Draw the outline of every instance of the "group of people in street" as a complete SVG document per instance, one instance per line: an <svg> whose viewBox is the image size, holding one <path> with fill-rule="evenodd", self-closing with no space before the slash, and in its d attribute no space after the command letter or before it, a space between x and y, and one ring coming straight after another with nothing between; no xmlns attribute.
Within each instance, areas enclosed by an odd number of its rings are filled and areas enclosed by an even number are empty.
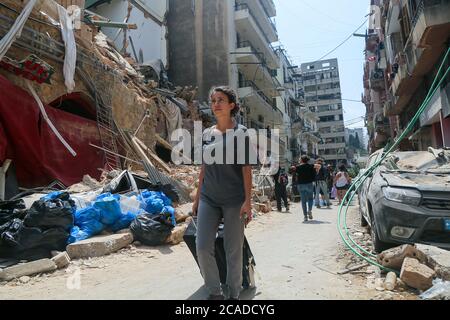
<svg viewBox="0 0 450 320"><path fill-rule="evenodd" d="M303 155L300 160L298 165L293 164L288 173L292 175L292 188L293 192L297 189L300 195L303 213L305 222L313 219L312 211L314 203L317 208L325 207L330 208L331 204L330 199L338 198L338 205L340 205L351 183L351 178L347 171L345 164L340 164L336 173L331 165L325 165L323 159L319 158L312 163L311 159L307 156ZM280 213L282 210L282 203L286 207L286 211L290 211L287 196L288 175L281 166L273 176L275 184L275 195L277 202L277 208Z"/></svg>

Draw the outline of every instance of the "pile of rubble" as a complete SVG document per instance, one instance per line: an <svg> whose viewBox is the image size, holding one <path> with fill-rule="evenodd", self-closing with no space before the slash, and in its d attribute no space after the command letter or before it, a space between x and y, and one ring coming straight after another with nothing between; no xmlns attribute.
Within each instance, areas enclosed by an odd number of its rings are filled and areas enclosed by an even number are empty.
<svg viewBox="0 0 450 320"><path fill-rule="evenodd" d="M113 172L104 175L104 179L100 182L88 176L84 177L82 182L67 189L71 192L54 192L47 195L34 194L15 201L2 202L0 218L10 219L15 218L14 223L20 224L20 228L10 229L10 222L0 226L1 235L0 244L0 282L18 279L22 282L27 282L27 277L37 274L51 272L68 266L73 260L104 256L128 247L132 242L136 245L176 245L183 241L183 236L190 221L189 212L192 204L182 204L177 196L176 189L170 188L166 189L170 199L162 192L147 191L154 189L150 183L127 171L121 172ZM39 248L37 244L30 244L26 237L45 237L35 234L42 231L35 225L29 225L31 209L47 204L38 218L44 234L51 229L43 228L43 221L50 225L58 225L59 235L64 236L63 243L50 243L52 238L48 237ZM19 203L21 208L6 210L4 204ZM148 190L136 190L137 184L148 183ZM119 220L126 224L118 224L126 229L113 231ZM20 246L19 250L9 250L12 242ZM94 221L94 211L99 213L100 222ZM93 226L107 224L93 232ZM164 229L156 223L170 225ZM18 252L18 257L7 253L8 252ZM110 219L114 214L118 214L114 222ZM65 210L58 210L61 204ZM146 192L149 196L155 198L146 198ZM159 219L162 215L166 221ZM21 250L26 247L26 251Z"/></svg>
<svg viewBox="0 0 450 320"><path fill-rule="evenodd" d="M404 285L417 290L422 293L420 297L430 299L450 299L450 252L433 246L419 244L414 245L404 245L387 250L377 255L377 260L379 264L386 268L393 270L386 275L384 286L388 290L393 290L399 285L404 287ZM401 275L398 281L396 272Z"/></svg>

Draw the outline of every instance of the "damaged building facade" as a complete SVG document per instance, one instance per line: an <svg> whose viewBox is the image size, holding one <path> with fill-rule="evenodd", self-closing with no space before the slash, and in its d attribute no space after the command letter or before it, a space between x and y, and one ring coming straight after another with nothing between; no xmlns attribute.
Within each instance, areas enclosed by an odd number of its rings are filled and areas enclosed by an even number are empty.
<svg viewBox="0 0 450 320"><path fill-rule="evenodd" d="M371 5L371 16L366 38L366 60L364 80L365 93L363 99L367 109L366 119L370 137L369 148L371 152L384 146L403 132L424 101L447 51L450 34L450 2L443 0L438 1L416 0L409 1L403 0L372 0ZM419 120L403 144L404 149L425 150L429 147L439 148L450 146L450 114L448 81L444 81L441 86L435 93Z"/></svg>
<svg viewBox="0 0 450 320"><path fill-rule="evenodd" d="M198 88L198 97L205 112L210 111L207 105L209 89L217 85L227 85L237 90L242 106L238 120L249 128L260 129L272 129L284 126L284 113L285 103L276 103L284 89L277 76L277 71L280 67L280 59L271 44L278 41L278 34L272 18L277 14L273 0L258 1L254 0L243 1L227 0L198 0L194 1L172 0L168 2L170 7L168 16L169 36L169 77L175 85L185 86L195 84ZM290 147L284 134L282 152L284 158ZM290 161L290 155L282 161Z"/></svg>
<svg viewBox="0 0 450 320"><path fill-rule="evenodd" d="M2 41L2 53L0 67L0 79L2 91L0 102L0 161L2 171L6 171L5 163L9 163L7 172L1 180L14 190L6 189L4 199L18 192L18 187L32 188L50 185L62 188L81 181L85 174L98 179L104 170L120 169L132 164L143 164L135 154L130 154L121 134L128 132L135 136L152 150L162 147L170 155L171 145L165 140L173 129L192 123L186 119L196 119L195 110L191 104L195 97L195 92L181 88L167 89L160 86L164 79L159 72L155 77L157 67L151 67L152 74L147 77L139 70L145 70L145 62L166 61L166 42L162 36L164 27L149 19L162 28L154 33L155 38L145 37L146 46L139 41L139 34L130 42L126 51L105 34L112 32L119 35L139 28L139 20L126 20L127 10L121 18L113 16L106 18L89 10L83 10L87 4L92 8L93 1L55 1L51 0L25 1L2 0L0 4L0 37ZM132 58L132 41L142 64ZM166 11L153 9L163 22ZM139 5L144 6L143 1L137 1L131 13L138 12ZM158 49L147 51L147 47ZM75 28L68 27L72 22Z"/></svg>

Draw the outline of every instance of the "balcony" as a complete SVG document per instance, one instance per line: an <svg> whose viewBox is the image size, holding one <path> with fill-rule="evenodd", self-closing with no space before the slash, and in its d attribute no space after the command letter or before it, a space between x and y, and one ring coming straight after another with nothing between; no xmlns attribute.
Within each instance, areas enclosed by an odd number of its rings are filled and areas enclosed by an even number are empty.
<svg viewBox="0 0 450 320"><path fill-rule="evenodd" d="M274 71L268 68L265 62L266 61L264 55L253 46L253 44L248 41L245 41L238 44L238 47L234 53L236 56L236 60L239 69L246 79L251 79L255 82L258 87L263 88L275 88L276 86L280 86L279 84L273 76L274 75ZM274 96L278 96L279 92L273 89L271 93Z"/></svg>
<svg viewBox="0 0 450 320"><path fill-rule="evenodd" d="M346 144L344 143L329 143L327 144L319 144L319 150L332 149L336 149L345 148L346 146Z"/></svg>
<svg viewBox="0 0 450 320"><path fill-rule="evenodd" d="M278 36L271 38L270 39L270 35L267 35L256 19L247 5L237 5L235 9L235 15L236 29L241 38L250 41L258 51L263 53L266 58L268 66L273 69L278 69L280 64L278 57L275 53L273 49L270 45L270 43L278 40Z"/></svg>
<svg viewBox="0 0 450 320"><path fill-rule="evenodd" d="M411 31L402 52L397 54L396 60L398 60L398 72L396 73L391 85L391 92L394 98L394 103L386 111L386 115L399 115L403 110L421 84L423 77L430 73L444 52L446 47L445 44L450 35L450 2L445 0L421 0L418 5L413 16L409 21ZM395 7L389 9L393 11ZM413 8L409 8L411 13Z"/></svg>
<svg viewBox="0 0 450 320"><path fill-rule="evenodd" d="M344 125L344 121L342 120L339 120L337 121L318 122L317 124L318 128L321 128L335 126Z"/></svg>
<svg viewBox="0 0 450 320"><path fill-rule="evenodd" d="M412 19L411 23L413 27L412 35L413 41L419 48L436 47L443 46L447 40L450 33L450 2L446 0L436 0L432 1L428 0L422 0L418 5L415 16Z"/></svg>
<svg viewBox="0 0 450 320"><path fill-rule="evenodd" d="M261 2L269 17L275 17L276 15L276 7L273 1L274 0L263 0L259 1Z"/></svg>
<svg viewBox="0 0 450 320"><path fill-rule="evenodd" d="M384 90L385 88L385 82L384 73L382 69L374 69L376 70L372 70L370 76L370 88L376 91Z"/></svg>
<svg viewBox="0 0 450 320"><path fill-rule="evenodd" d="M260 29L265 34L267 38L270 43L278 41L278 33L275 25L269 17L268 13L264 7L260 0L246 0L244 1L240 0L237 5L241 9L249 9L250 13Z"/></svg>
<svg viewBox="0 0 450 320"><path fill-rule="evenodd" d="M249 110L250 115L254 115L258 114L262 116L267 119L273 119L275 115L274 122L282 122L283 116L282 112L277 108L275 102L268 97L262 90L258 88L254 82L250 81L241 81L239 84L238 95L241 100L245 105L249 107L248 112Z"/></svg>

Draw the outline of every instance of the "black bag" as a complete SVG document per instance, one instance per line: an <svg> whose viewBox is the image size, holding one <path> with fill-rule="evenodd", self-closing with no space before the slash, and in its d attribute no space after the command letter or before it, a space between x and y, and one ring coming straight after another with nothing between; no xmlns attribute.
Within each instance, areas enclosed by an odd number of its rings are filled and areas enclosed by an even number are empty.
<svg viewBox="0 0 450 320"><path fill-rule="evenodd" d="M44 230L55 228L61 228L65 230L70 230L74 224L74 219L75 203L67 192L64 192L54 199L48 200L41 200L35 201L25 217L24 224L28 227L38 227Z"/></svg>
<svg viewBox="0 0 450 320"><path fill-rule="evenodd" d="M255 286L254 271L254 267L257 266L247 240L244 235L243 252L243 266L242 270L243 280L242 285L244 289L250 288ZM218 233L215 244L215 256L217 265L219 270L220 280L222 284L226 283L227 270L225 250L224 251L223 224L220 224ZM191 222L185 232L183 238L195 259L198 265L198 260L196 252L196 234L197 230L196 228L197 218L194 216L194 222Z"/></svg>
<svg viewBox="0 0 450 320"><path fill-rule="evenodd" d="M0 226L13 220L14 219L22 219L25 217L26 213L26 208L25 203L22 198L18 200L8 201L0 201Z"/></svg>
<svg viewBox="0 0 450 320"><path fill-rule="evenodd" d="M51 257L51 250L64 251L70 234L65 230L61 228L54 228L43 231L41 229L34 227L27 227L20 219L15 219L10 222L0 227L0 257L15 258L21 260L33 260Z"/></svg>
<svg viewBox="0 0 450 320"><path fill-rule="evenodd" d="M133 234L135 240L139 240L142 244L150 246L156 246L164 244L166 239L171 235L171 232L174 227L168 218L168 214L150 215L152 214L144 214L137 216L135 220L131 223L130 228Z"/></svg>

